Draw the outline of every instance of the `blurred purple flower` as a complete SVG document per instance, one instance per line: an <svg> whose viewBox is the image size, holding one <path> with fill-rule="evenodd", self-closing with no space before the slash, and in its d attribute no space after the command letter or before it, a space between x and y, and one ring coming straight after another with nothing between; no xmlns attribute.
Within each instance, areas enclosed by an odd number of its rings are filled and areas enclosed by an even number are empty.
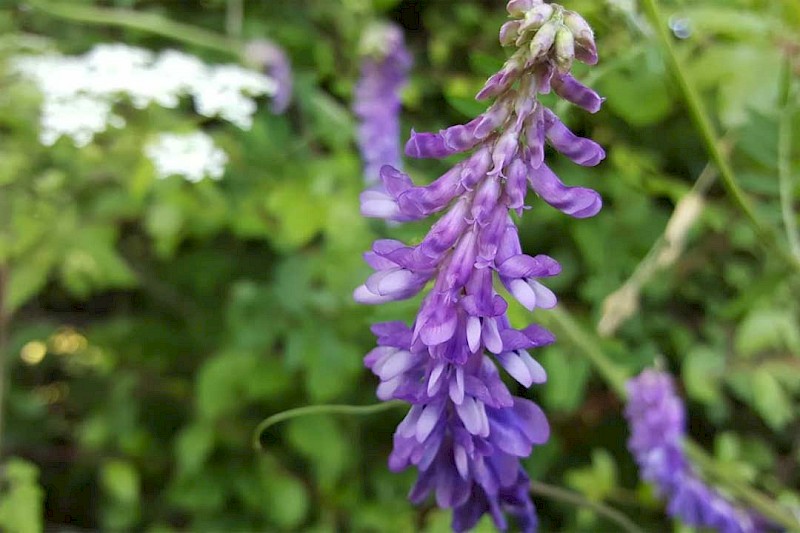
<svg viewBox="0 0 800 533"><path fill-rule="evenodd" d="M668 500L668 514L693 527L711 528L723 533L754 533L768 530L764 520L752 512L739 507L711 487L705 485L684 453L682 445L686 430L684 402L677 396L671 376L657 370L646 370L637 377L630 380L627 385L629 397L625 413L632 433L627 445L638 463L642 478L655 484L660 494Z"/></svg>
<svg viewBox="0 0 800 533"><path fill-rule="evenodd" d="M433 493L439 507L453 509L453 529L460 532L471 528L487 512L499 529L507 529L507 515L515 519L518 530L529 532L537 530L536 513L529 494L529 479L519 462L549 438L549 425L541 409L529 400L513 396L500 377L498 366L524 387L547 380L545 371L529 351L554 342L553 334L534 323L523 329L513 329L506 314L508 303L494 288L497 280L527 309L555 307L556 299L543 280L560 272L560 265L548 255L524 255L510 211L523 213L528 186L555 208L577 218L593 216L601 209L601 197L590 189L565 186L544 162L545 142L580 165L597 165L606 154L598 144L573 134L537 97L551 91L595 113L603 100L568 74L573 55L595 61L593 42L578 19L571 24L581 30L580 41L562 21L572 12L537 0L511 0L507 9L514 19L501 28L501 43L518 47L500 71L490 78L476 97L496 99L486 112L468 122L431 133L412 131L404 151L414 158L440 158L463 152L472 153L427 186L417 186L395 165L371 166L400 156L391 151L395 141L397 97L394 91L409 63L379 73L380 63L367 63L358 91L357 111L362 119L360 138L368 167L367 176L380 175L381 184L362 193L362 214L399 222L419 219L444 212L422 241L413 246L387 239L376 241L364 258L375 271L353 294L360 303L375 304L413 297L430 284L412 327L396 321L373 326L379 345L365 357L365 364L381 381L376 395L382 400L401 399L413 405L396 432L389 467L395 471L414 465L420 474L409 498L417 504Z"/></svg>
<svg viewBox="0 0 800 533"><path fill-rule="evenodd" d="M274 114L282 114L290 104L292 96L292 77L291 64L283 49L271 41L264 39L257 39L247 43L245 50L245 57L247 61L258 67L266 74L275 80L277 86L277 90L271 101L271 109Z"/></svg>
<svg viewBox="0 0 800 533"><path fill-rule="evenodd" d="M362 39L362 54L361 75L355 89L354 111L358 118L358 144L364 163L364 180L370 184L379 182L379 170L384 165L390 165L396 168L401 168L399 112L401 107L400 92L406 84L408 73L412 64L412 58L405 45L402 29L396 25L383 23L371 26L366 30Z"/></svg>

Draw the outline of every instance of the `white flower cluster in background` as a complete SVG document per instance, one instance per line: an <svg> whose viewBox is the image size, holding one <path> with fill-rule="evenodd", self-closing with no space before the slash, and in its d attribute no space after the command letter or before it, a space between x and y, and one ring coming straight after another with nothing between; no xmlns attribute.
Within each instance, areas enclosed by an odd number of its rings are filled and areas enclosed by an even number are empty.
<svg viewBox="0 0 800 533"><path fill-rule="evenodd" d="M198 182L207 177L218 180L222 177L228 158L224 151L217 147L210 136L203 132L197 131L192 133L180 134L162 133L145 147L145 153L152 163L157 177L162 179L175 175L181 176L191 182Z"/></svg>
<svg viewBox="0 0 800 533"><path fill-rule="evenodd" d="M194 56L170 49L157 54L147 50L120 44L101 44L81 56L46 55L17 57L13 62L15 71L34 82L43 95L40 141L47 146L52 145L62 136L70 137L77 146L85 146L99 133L111 126L122 127L125 121L113 112L114 103L129 100L134 107L142 109L152 104L168 108L175 108L183 96L192 96L198 114L210 117L219 117L243 129L250 129L256 108L254 97L274 95L277 89L276 81L261 73L231 64L209 66Z"/></svg>

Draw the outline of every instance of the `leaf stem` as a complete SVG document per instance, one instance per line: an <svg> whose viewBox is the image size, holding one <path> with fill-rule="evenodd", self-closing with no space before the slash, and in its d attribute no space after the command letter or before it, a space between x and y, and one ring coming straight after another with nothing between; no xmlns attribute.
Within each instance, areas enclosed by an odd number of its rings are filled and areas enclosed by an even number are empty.
<svg viewBox="0 0 800 533"><path fill-rule="evenodd" d="M627 376L623 370L606 355L600 346L600 339L586 331L563 305L560 305L536 316L537 320L554 329L559 330L567 336L574 346L578 348L583 355L587 357L608 384L617 394L621 398L626 398L626 386Z"/></svg>
<svg viewBox="0 0 800 533"><path fill-rule="evenodd" d="M791 59L787 57L784 63L782 75L780 93L780 113L778 127L778 158L777 165L780 190L780 199L783 222L791 252L800 259L800 236L793 207L795 181L791 173L792 129L792 117L794 109L790 99L792 75Z"/></svg>
<svg viewBox="0 0 800 533"><path fill-rule="evenodd" d="M662 233L625 281L605 298L602 305L602 315L597 324L597 332L603 337L610 337L638 310L641 291L658 272L666 269L675 263L683 252L687 235L702 213L705 202L705 194L717 178L718 173L713 164L707 163L692 187L677 203Z"/></svg>
<svg viewBox="0 0 800 533"><path fill-rule="evenodd" d="M225 25L227 35L231 38L240 39L242 35L243 24L244 20L244 0L227 0Z"/></svg>
<svg viewBox="0 0 800 533"><path fill-rule="evenodd" d="M6 370L9 362L8 359L9 329L11 317L11 312L7 309L6 302L6 298L10 274L9 269L7 265L0 264L0 459L2 459L3 453L2 448L3 426L5 419L4 412L5 406L6 382Z"/></svg>
<svg viewBox="0 0 800 533"><path fill-rule="evenodd" d="M688 107L690 115L703 141L711 159L719 170L722 182L728 194L739 210L743 213L762 241L774 249L793 270L800 272L800 258L787 251L780 243L774 231L763 224L756 214L751 202L736 180L734 173L727 159L723 154L706 108L696 88L691 82L673 44L663 17L660 11L657 0L643 0L642 4L651 20L670 67Z"/></svg>
<svg viewBox="0 0 800 533"><path fill-rule="evenodd" d="M620 527L620 531L624 531L630 533L644 533L644 531L625 515L619 511L602 503L590 500L574 492L555 486L536 481L531 481L531 493L580 507L584 507L613 522Z"/></svg>
<svg viewBox="0 0 800 533"><path fill-rule="evenodd" d="M267 429L276 424L290 419L303 416L323 414L341 414L362 416L386 411L391 409L408 405L407 403L396 400L369 405L356 405L336 404L314 405L299 407L279 412L265 419L258 425L254 431L253 440L253 446L256 451L263 451L263 447L261 443L261 436Z"/></svg>
<svg viewBox="0 0 800 533"><path fill-rule="evenodd" d="M220 52L229 55L239 57L242 52L242 46L240 42L212 31L206 30L192 25L176 22L160 15L121 8L104 8L82 5L72 2L54 2L46 0L26 0L29 5L40 11L56 17L89 24L117 26L150 33L178 41Z"/></svg>

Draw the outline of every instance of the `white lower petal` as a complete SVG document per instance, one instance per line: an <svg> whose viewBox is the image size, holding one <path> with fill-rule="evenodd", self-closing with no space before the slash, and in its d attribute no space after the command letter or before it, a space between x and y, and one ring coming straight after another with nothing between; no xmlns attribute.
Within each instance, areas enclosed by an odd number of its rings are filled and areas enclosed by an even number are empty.
<svg viewBox="0 0 800 533"><path fill-rule="evenodd" d="M557 303L557 299L554 293L547 287L535 280L530 280L530 285L536 297L537 306L544 309L549 309L555 307Z"/></svg>
<svg viewBox="0 0 800 533"><path fill-rule="evenodd" d="M470 316L467 322L466 331L468 346L472 352L476 352L480 348L481 326L480 319L474 316Z"/></svg>
<svg viewBox="0 0 800 533"><path fill-rule="evenodd" d="M531 311L536 307L537 297L533 289L528 283L521 279L513 279L508 285L509 290L516 299L527 309Z"/></svg>
<svg viewBox="0 0 800 533"><path fill-rule="evenodd" d="M370 291L365 285L361 285L354 290L353 295L353 299L357 302L363 304L378 304L387 302L392 300L389 297L378 295Z"/></svg>
<svg viewBox="0 0 800 533"><path fill-rule="evenodd" d="M491 317L483 319L483 331L482 336L487 349L492 353L497 354L501 352L503 344L499 333L496 319Z"/></svg>

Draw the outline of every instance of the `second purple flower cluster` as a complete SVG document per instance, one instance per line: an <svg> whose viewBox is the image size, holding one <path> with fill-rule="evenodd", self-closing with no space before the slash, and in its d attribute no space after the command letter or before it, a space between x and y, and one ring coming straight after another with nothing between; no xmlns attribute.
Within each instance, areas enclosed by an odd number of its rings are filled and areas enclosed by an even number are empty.
<svg viewBox="0 0 800 533"><path fill-rule="evenodd" d="M654 370L646 370L628 382L629 401L625 413L631 427L631 435L628 445L640 468L640 475L644 480L654 483L660 494L668 499L668 511L670 515L693 527L707 527L723 533L757 533L770 530L764 519L748 510L739 507L700 479L682 449L686 431L685 406L676 393L672 379L668 374Z"/></svg>

